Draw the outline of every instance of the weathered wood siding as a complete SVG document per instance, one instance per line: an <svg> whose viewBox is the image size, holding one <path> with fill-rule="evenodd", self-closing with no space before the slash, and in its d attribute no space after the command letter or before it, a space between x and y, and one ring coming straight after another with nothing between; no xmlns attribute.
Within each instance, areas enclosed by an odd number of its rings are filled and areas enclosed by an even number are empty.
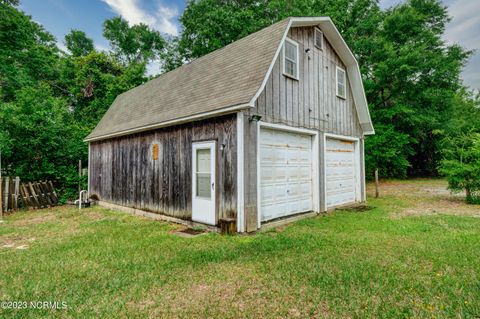
<svg viewBox="0 0 480 319"><path fill-rule="evenodd" d="M192 142L207 140L217 140L217 148L216 183L217 211L218 217L236 218L237 203L236 182L237 153L236 142L236 114L212 119L135 134L117 138L91 143L90 148L90 193L98 195L102 200L116 204L145 210L183 219L191 219L192 205ZM152 154L153 144L158 144L158 159L153 161ZM225 145L224 150L220 150L221 143Z"/></svg>
<svg viewBox="0 0 480 319"><path fill-rule="evenodd" d="M250 110L251 114L257 114L262 116L262 121L318 130L324 132L350 136L362 137L362 130L359 123L349 83L347 82L347 98L343 99L336 96L336 65L346 70L345 66L325 37L323 50L317 49L314 44L314 27L303 27L299 28L291 28L287 36L299 44L299 79L296 80L283 75L283 57L280 53L263 91L256 102L256 108ZM304 52L307 48L311 49L308 53Z"/></svg>

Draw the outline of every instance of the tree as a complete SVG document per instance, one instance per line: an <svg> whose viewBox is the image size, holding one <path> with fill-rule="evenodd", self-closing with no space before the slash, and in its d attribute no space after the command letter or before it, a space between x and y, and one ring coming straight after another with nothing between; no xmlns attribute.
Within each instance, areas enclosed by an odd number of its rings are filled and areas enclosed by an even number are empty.
<svg viewBox="0 0 480 319"><path fill-rule="evenodd" d="M148 26L142 23L137 25L129 26L127 21L126 21L120 17L115 17L105 21L103 27L103 34L105 38L109 40L115 55L118 58L126 64L133 63L148 63L148 62L159 58L162 51L165 47L166 43L165 41L159 32L149 28Z"/></svg>
<svg viewBox="0 0 480 319"><path fill-rule="evenodd" d="M63 200L77 197L78 172L77 168L78 160L87 161L87 145L82 141L98 122L118 94L145 82L145 61L125 63L114 54L94 51L92 42L80 31L74 30L65 38L72 55L61 54L56 45L55 38L29 17L13 6L0 1L0 148L2 152L2 169L6 169L8 174L20 176L22 180L29 181L49 179L55 181L57 189Z"/></svg>
<svg viewBox="0 0 480 319"><path fill-rule="evenodd" d="M15 92L24 87L29 86L40 81L48 81L55 82L58 78L58 74L55 66L58 61L59 55L59 51L56 45L55 38L38 24L33 22L31 18L10 5L0 2L0 100L7 101L12 101L15 97Z"/></svg>
<svg viewBox="0 0 480 319"><path fill-rule="evenodd" d="M447 124L443 139L441 144L443 159L440 164L440 172L447 177L450 189L454 192L466 191L467 202L480 204L480 96L466 90L460 90L453 99L453 114Z"/></svg>
<svg viewBox="0 0 480 319"><path fill-rule="evenodd" d="M70 108L77 123L81 123L87 130L85 134L95 126L113 102L116 96L132 88L141 84L146 80L145 75L145 64L133 63L126 66L121 63L113 56L103 52L96 52L94 51L85 56L67 58L62 61L60 68L60 78L66 92L70 93L66 97L70 104Z"/></svg>
<svg viewBox="0 0 480 319"><path fill-rule="evenodd" d="M77 135L78 130L73 129L74 124L65 99L58 97L54 97L51 88L46 84L40 84L36 87L26 87L16 92L16 102L1 103L0 125L8 134L8 145L3 146L5 150L3 162L7 164L7 174L19 176L26 181L32 181L46 179L55 181L63 196L65 189L70 189L76 185L76 164L80 158L87 159L81 154L86 154L86 146L82 141L82 137Z"/></svg>
<svg viewBox="0 0 480 319"><path fill-rule="evenodd" d="M178 37L170 37L167 41L164 51L160 55L163 62L162 67L162 72L168 72L173 70L184 64L186 60L180 51L180 42Z"/></svg>
<svg viewBox="0 0 480 319"><path fill-rule="evenodd" d="M80 56L84 56L88 54L93 51L94 51L94 47L93 40L86 36L85 32L76 29L72 29L65 37L65 45L72 55L76 57Z"/></svg>
<svg viewBox="0 0 480 319"><path fill-rule="evenodd" d="M19 0L0 0L0 4L3 4L13 6L18 6L19 4Z"/></svg>
<svg viewBox="0 0 480 319"><path fill-rule="evenodd" d="M447 178L450 190L454 192L466 191L466 201L473 204L480 204L480 133L469 132L460 134L453 138L446 140L448 145L445 152L445 158L441 163L440 170Z"/></svg>
<svg viewBox="0 0 480 319"><path fill-rule="evenodd" d="M410 0L387 11L379 30L377 40L381 45L365 59L368 68L362 67L366 76L365 85L374 124L391 125L398 134L406 134L409 138L407 147L398 144L399 155L409 162L409 175L434 175L441 157L440 142L443 137L440 133L451 116L453 95L461 88L460 74L461 69L469 53L457 46L447 46L441 38L448 20L447 9L437 0ZM386 145L380 152L387 153L393 145ZM371 147L375 139L367 139L367 148ZM388 166L383 168L388 171ZM398 174L387 174L393 176Z"/></svg>

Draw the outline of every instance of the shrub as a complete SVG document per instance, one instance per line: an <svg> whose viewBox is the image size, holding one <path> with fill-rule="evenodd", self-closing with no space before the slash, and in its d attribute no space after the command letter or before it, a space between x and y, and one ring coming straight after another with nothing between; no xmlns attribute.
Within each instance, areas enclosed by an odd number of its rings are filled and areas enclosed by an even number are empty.
<svg viewBox="0 0 480 319"><path fill-rule="evenodd" d="M440 172L447 177L449 188L452 192L457 192L466 191L466 199L468 203L476 204L480 204L480 133L468 133L459 135L446 141L445 158L441 163Z"/></svg>

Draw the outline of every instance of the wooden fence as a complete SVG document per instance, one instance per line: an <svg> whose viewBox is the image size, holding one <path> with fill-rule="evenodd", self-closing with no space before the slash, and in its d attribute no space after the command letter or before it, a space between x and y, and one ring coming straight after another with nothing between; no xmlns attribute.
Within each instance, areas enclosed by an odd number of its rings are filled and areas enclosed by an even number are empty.
<svg viewBox="0 0 480 319"><path fill-rule="evenodd" d="M0 181L0 210L3 212L10 212L18 210L20 208L24 208L33 209L50 207L58 204L58 199L55 190L51 181L47 181L20 183L20 177L3 177Z"/></svg>

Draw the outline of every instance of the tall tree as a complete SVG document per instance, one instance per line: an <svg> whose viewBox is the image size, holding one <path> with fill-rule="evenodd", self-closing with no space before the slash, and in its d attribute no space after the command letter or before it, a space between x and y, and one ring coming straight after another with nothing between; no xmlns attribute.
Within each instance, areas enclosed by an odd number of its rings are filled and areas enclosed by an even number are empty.
<svg viewBox="0 0 480 319"><path fill-rule="evenodd" d="M126 64L133 63L146 63L159 58L166 44L165 41L159 32L150 28L146 25L141 23L137 25L129 26L127 21L126 21L120 17L115 17L105 21L103 27L103 34L105 38L109 40L115 55Z"/></svg>
<svg viewBox="0 0 480 319"><path fill-rule="evenodd" d="M88 38L85 32L76 29L72 29L65 37L65 44L67 48L73 56L84 56L95 50L94 49L94 44L92 39Z"/></svg>
<svg viewBox="0 0 480 319"><path fill-rule="evenodd" d="M85 134L95 126L117 96L125 91L141 84L146 80L145 75L145 64L133 63L126 66L109 53L99 52L92 51L88 55L79 57L69 57L63 60L60 67L60 79L66 92L69 92L67 98L70 104L70 108L76 121L81 124L86 129Z"/></svg>
<svg viewBox="0 0 480 319"><path fill-rule="evenodd" d="M61 54L56 45L55 38L17 8L4 1L0 3L0 149L2 153L2 167L9 174L20 176L24 181L43 179L54 180L59 191L63 198L75 198L78 179L77 166L78 160L87 161L87 145L82 141L98 122L117 95L145 81L145 65L144 61L127 63L118 59L115 54L94 51L92 43L83 32L76 30L68 37L72 54Z"/></svg>
<svg viewBox="0 0 480 319"><path fill-rule="evenodd" d="M409 175L435 175L441 155L439 147L441 138L441 133L452 112L452 99L461 87L460 75L461 69L469 53L455 45L447 46L442 39L446 24L449 20L447 9L437 0L410 0L387 11L378 33L378 40L382 45L373 52L366 60L367 70L371 70L365 82L373 120L377 127L377 135L367 140L367 148L380 154L368 157L370 164L381 168L384 175L405 176L408 168ZM393 149L402 161L403 166L391 166L381 154L389 154ZM394 135L403 138L399 143L385 142L396 139ZM389 136L386 140L383 135Z"/></svg>
<svg viewBox="0 0 480 319"><path fill-rule="evenodd" d="M15 99L15 92L26 86L31 85L40 81L48 81L55 82L58 77L55 66L58 61L59 51L56 46L55 38L49 33L44 30L42 26L33 21L30 17L9 4L4 2L0 2L0 99L6 101L11 101Z"/></svg>

